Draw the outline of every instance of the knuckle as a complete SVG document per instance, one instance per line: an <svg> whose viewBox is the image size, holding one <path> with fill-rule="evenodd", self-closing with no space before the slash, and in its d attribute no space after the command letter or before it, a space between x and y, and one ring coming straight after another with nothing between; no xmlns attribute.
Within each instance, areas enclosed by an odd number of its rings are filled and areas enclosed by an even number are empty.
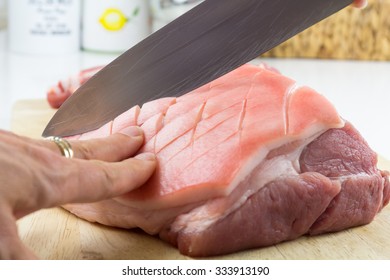
<svg viewBox="0 0 390 280"><path fill-rule="evenodd" d="M76 145L75 146L77 147L74 147L75 152L79 154L77 157L83 159L91 159L95 158L95 149L93 149L89 143L89 141L83 142L85 141L81 141Z"/></svg>
<svg viewBox="0 0 390 280"><path fill-rule="evenodd" d="M114 169L108 167L110 166L101 162L97 162L98 166L99 164L98 172L97 176L95 178L98 180L97 185L99 185L103 187L99 188L101 192L101 195L105 197L109 196L111 192L114 188L117 183L117 176Z"/></svg>

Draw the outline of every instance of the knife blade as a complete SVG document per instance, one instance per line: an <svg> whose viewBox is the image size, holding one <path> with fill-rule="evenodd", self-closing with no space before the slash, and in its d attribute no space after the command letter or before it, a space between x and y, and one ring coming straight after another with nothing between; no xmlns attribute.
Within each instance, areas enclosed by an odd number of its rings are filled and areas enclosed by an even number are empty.
<svg viewBox="0 0 390 280"><path fill-rule="evenodd" d="M206 0L197 6L139 43L118 57L95 75L83 85L63 104L50 121L44 131L42 136L69 136L96 129L108 122L135 105L141 105L149 101L163 97L183 95L231 71L255 58L323 19L351 4L354 0L210 0Z"/></svg>

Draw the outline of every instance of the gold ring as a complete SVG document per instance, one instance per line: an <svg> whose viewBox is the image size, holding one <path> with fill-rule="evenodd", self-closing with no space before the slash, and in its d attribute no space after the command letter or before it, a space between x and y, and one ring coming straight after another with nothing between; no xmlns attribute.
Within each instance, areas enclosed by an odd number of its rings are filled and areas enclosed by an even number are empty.
<svg viewBox="0 0 390 280"><path fill-rule="evenodd" d="M74 153L71 145L68 141L60 137L54 136L56 137L49 137L48 140L50 140L54 142L59 148L63 156L70 159L73 158Z"/></svg>

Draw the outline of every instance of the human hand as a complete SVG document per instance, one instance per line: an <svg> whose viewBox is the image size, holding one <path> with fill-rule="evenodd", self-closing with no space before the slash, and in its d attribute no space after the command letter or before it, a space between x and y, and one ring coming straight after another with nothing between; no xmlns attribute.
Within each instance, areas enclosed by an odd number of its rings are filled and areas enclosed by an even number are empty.
<svg viewBox="0 0 390 280"><path fill-rule="evenodd" d="M366 7L368 3L367 0L354 0L353 6L357 7L358 8L362 8Z"/></svg>
<svg viewBox="0 0 390 280"><path fill-rule="evenodd" d="M20 136L4 131L0 131L0 259L31 259L36 257L19 239L16 223L17 219L42 208L48 208L70 203L93 202L121 195L138 187L148 180L154 171L156 163L154 154L144 153L131 158L144 142L142 130L136 127L130 127L108 137L94 140L76 141L70 141L74 152L74 158L70 159L62 156L57 145L52 141L32 139Z"/></svg>

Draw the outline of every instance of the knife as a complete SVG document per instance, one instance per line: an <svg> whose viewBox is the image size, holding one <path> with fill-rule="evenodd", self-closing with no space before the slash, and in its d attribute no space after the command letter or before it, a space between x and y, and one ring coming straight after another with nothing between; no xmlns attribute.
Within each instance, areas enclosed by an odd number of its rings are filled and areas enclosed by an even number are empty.
<svg viewBox="0 0 390 280"><path fill-rule="evenodd" d="M44 131L42 136L68 136L83 133L100 127L135 105L141 105L149 101L163 97L183 95L231 71L255 58L316 23L351 4L354 0L206 0L139 43L118 57L95 75L83 85L63 104L50 121Z"/></svg>

